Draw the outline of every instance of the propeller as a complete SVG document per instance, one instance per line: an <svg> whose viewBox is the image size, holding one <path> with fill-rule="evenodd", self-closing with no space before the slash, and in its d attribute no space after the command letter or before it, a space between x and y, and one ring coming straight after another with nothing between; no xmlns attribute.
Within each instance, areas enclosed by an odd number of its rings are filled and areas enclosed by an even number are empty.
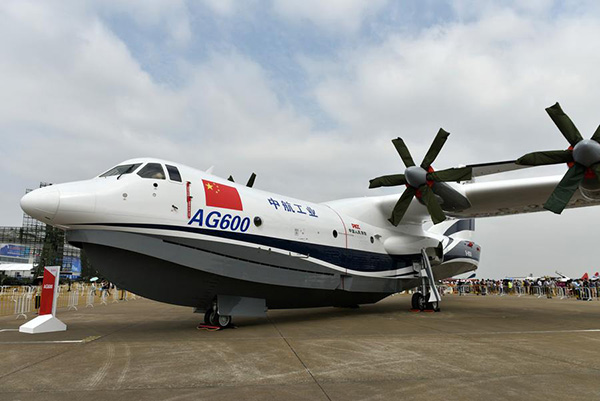
<svg viewBox="0 0 600 401"><path fill-rule="evenodd" d="M246 185L247 187L252 188L254 184L256 178L256 174L253 172L249 178ZM233 177L234 176L230 175L227 180L233 182L235 182Z"/></svg>
<svg viewBox="0 0 600 401"><path fill-rule="evenodd" d="M596 130L590 140L584 140L573 122L564 112L558 102L552 106L545 109L570 145L567 150L542 151L529 153L518 159L516 163L521 165L536 166L566 163L569 168L544 205L544 208L558 214L562 212L584 179L596 178L600 179L600 125Z"/></svg>
<svg viewBox="0 0 600 401"><path fill-rule="evenodd" d="M416 166L406 145L401 138L395 138L392 142L406 167L404 174L398 174L382 176L370 180L369 188L376 188L384 186L391 186L406 185L406 188L395 205L389 220L394 226L398 225L404 216L413 198L416 197L424 203L434 223L437 224L447 219L432 189L433 183L438 182L464 181L472 179L472 171L471 167L452 168L435 172L431 165L438 155L450 134L442 129L440 129L425 156L420 166Z"/></svg>

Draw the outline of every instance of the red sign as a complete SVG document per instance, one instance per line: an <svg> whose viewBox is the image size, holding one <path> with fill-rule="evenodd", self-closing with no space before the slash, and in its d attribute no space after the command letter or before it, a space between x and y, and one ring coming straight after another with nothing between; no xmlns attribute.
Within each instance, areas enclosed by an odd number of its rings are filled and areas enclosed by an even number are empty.
<svg viewBox="0 0 600 401"><path fill-rule="evenodd" d="M48 268L44 268L44 273L41 296L40 304L39 315L43 315L52 314L53 305L56 281L56 277ZM56 269L56 273L58 276L58 269Z"/></svg>
<svg viewBox="0 0 600 401"><path fill-rule="evenodd" d="M243 208L240 196L236 188L221 184L205 180L202 180L204 187L206 199L206 205L209 206L242 211Z"/></svg>

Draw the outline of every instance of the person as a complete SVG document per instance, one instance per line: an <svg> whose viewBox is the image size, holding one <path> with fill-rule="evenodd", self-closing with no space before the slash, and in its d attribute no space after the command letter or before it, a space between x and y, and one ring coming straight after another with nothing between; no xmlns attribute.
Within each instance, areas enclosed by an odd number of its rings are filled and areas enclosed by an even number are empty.
<svg viewBox="0 0 600 401"><path fill-rule="evenodd" d="M92 282L91 288L91 292L93 296L96 296L97 295L96 291L96 287L95 282Z"/></svg>
<svg viewBox="0 0 600 401"><path fill-rule="evenodd" d="M109 296L111 295L109 289L109 283L105 280L103 280L102 283L102 296L104 297L105 294Z"/></svg>

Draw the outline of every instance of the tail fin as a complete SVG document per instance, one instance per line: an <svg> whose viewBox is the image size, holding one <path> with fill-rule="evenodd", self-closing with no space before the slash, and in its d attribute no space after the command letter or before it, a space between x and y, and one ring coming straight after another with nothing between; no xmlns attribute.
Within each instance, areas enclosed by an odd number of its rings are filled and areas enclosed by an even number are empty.
<svg viewBox="0 0 600 401"><path fill-rule="evenodd" d="M474 235L475 229L475 223L474 219L464 219L460 220L455 220L445 221L430 228L428 231L438 234L457 239L472 240Z"/></svg>

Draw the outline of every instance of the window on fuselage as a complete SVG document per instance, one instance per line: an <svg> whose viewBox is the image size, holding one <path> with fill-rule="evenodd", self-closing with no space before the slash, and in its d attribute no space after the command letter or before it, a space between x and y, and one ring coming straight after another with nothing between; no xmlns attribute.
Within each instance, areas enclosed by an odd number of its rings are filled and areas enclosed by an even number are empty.
<svg viewBox="0 0 600 401"><path fill-rule="evenodd" d="M135 171L142 163L137 163L135 164L130 164L120 165L115 167L100 175L100 177L105 177L119 175L129 174Z"/></svg>
<svg viewBox="0 0 600 401"><path fill-rule="evenodd" d="M161 164L157 163L148 163L137 173L140 177L144 178L159 179L165 179L165 174Z"/></svg>
<svg viewBox="0 0 600 401"><path fill-rule="evenodd" d="M170 178L170 180L180 182L182 182L181 176L177 167L169 165L166 165L167 170Z"/></svg>

